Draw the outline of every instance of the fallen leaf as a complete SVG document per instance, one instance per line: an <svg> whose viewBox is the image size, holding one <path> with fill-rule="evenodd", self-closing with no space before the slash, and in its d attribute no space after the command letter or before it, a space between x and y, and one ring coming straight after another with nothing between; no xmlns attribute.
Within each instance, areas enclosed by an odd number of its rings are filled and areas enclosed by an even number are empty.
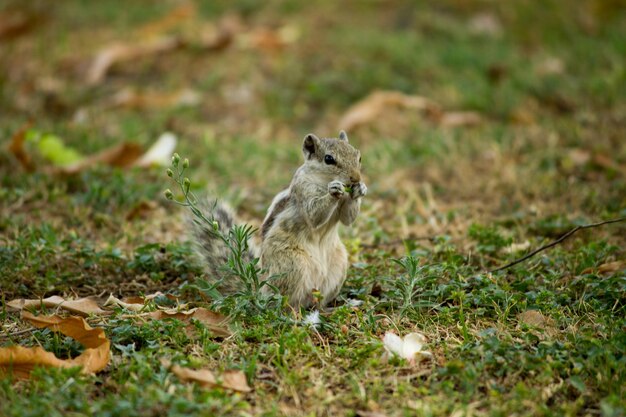
<svg viewBox="0 0 626 417"><path fill-rule="evenodd" d="M595 271L600 274L610 274L616 272L621 271L626 269L626 261L622 260L611 262L600 265L596 268L589 267L582 271L582 274L589 274Z"/></svg>
<svg viewBox="0 0 626 417"><path fill-rule="evenodd" d="M157 140L134 164L135 166L142 167L147 167L156 165L159 166L164 166L168 165L174 152L177 141L176 135L165 131Z"/></svg>
<svg viewBox="0 0 626 417"><path fill-rule="evenodd" d="M150 215L151 212L155 210L158 206L154 201L145 200L141 200L139 203L132 207L130 211L127 213L125 217L127 221L131 221L138 218L147 219Z"/></svg>
<svg viewBox="0 0 626 417"><path fill-rule="evenodd" d="M14 346L0 348L0 375L11 374L18 378L24 379L29 377L32 370L37 366L67 368L81 365L83 373L95 373L105 368L110 358L110 342L101 328L92 328L83 318L74 316L66 318L55 316L35 316L27 312L22 312L22 318L38 328L48 328L55 332L59 332L76 340L86 348L77 358L63 360L56 357L53 353L46 351L40 347L32 347Z"/></svg>
<svg viewBox="0 0 626 417"><path fill-rule="evenodd" d="M275 52L284 48L288 45L295 42L300 37L300 32L298 28L294 26L285 26L277 30L266 28L258 28L240 36L238 40L238 45L243 48L258 49L270 52Z"/></svg>
<svg viewBox="0 0 626 417"><path fill-rule="evenodd" d="M141 296L135 296L127 297L123 298L123 301L129 303L144 303L159 297L164 297L171 301L176 301L179 299L175 295L169 294L165 294L159 291L152 294Z"/></svg>
<svg viewBox="0 0 626 417"><path fill-rule="evenodd" d="M113 108L119 107L138 110L145 109L157 109L173 107L194 106L200 104L201 100L200 94L193 90L189 89L184 89L171 93L145 92L141 93L131 88L125 88L114 95L105 105Z"/></svg>
<svg viewBox="0 0 626 417"><path fill-rule="evenodd" d="M212 371L206 368L195 370L188 368L184 368L176 364L171 366L171 371L179 378L184 381L190 381L209 388L219 387L241 392L250 392L251 389L247 382L245 375L242 371L234 370L227 371L222 374L220 380L217 379Z"/></svg>
<svg viewBox="0 0 626 417"><path fill-rule="evenodd" d="M525 324L529 326L544 330L547 335L552 336L556 334L557 330L554 326L554 320L549 317L544 316L540 311L536 310L528 310L519 314L517 317L520 324Z"/></svg>
<svg viewBox="0 0 626 417"><path fill-rule="evenodd" d="M138 41L132 44L122 43L116 43L105 47L98 51L87 71L86 80L88 85L95 85L101 83L105 78L109 70L116 64L124 62L133 61L147 56L165 53L180 48L182 44L181 40L177 37L171 36L164 36L157 38Z"/></svg>
<svg viewBox="0 0 626 417"><path fill-rule="evenodd" d="M342 117L339 123L340 128L346 130L350 130L362 125L370 123L379 117L389 108L404 108L416 110L438 110L438 106L430 100L424 97L407 95L399 92L391 91L375 91L349 108Z"/></svg>
<svg viewBox="0 0 626 417"><path fill-rule="evenodd" d="M396 355L409 361L409 363L414 364L421 361L426 358L432 357L432 353L423 349L426 343L426 339L424 335L420 333L409 333L403 338L391 332L387 332L383 338L383 342L386 352L384 356L387 357L392 354Z"/></svg>
<svg viewBox="0 0 626 417"><path fill-rule="evenodd" d="M54 308L58 307L72 313L81 315L82 316L88 316L92 314L101 315L111 314L108 311L101 309L95 300L90 298L83 298L76 300L66 300L59 296L53 296L43 299L18 299L7 302L8 306L15 309L20 310L35 308L43 306L49 308Z"/></svg>
<svg viewBox="0 0 626 417"><path fill-rule="evenodd" d="M222 315L204 308L195 308L187 311L167 310L159 310L145 314L147 317L158 320L161 320L170 318L179 320L185 322L190 322L192 318L199 321L213 333L217 336L222 337L229 337L233 334L228 325L228 319ZM187 327L194 327L191 324Z"/></svg>
<svg viewBox="0 0 626 417"><path fill-rule="evenodd" d="M517 243L513 243L510 245L504 248L504 252L507 253L514 253L527 250L530 246L530 242L528 241L523 241L525 242Z"/></svg>
<svg viewBox="0 0 626 417"><path fill-rule="evenodd" d="M141 311L145 306L144 302L138 303L133 303L125 302L115 297L111 294L107 300L105 301L104 306L116 306L124 308L131 311Z"/></svg>
<svg viewBox="0 0 626 417"><path fill-rule="evenodd" d="M33 123L29 122L22 126L12 137L11 142L9 146L9 150L15 157L19 162L24 169L28 172L32 172L36 169L30 157L24 148L24 144L27 132Z"/></svg>
<svg viewBox="0 0 626 417"><path fill-rule="evenodd" d="M61 138L55 135L49 134L43 134L37 143L37 147L41 155L47 160L58 166L64 166L73 164L83 159L82 155L74 149L64 144Z"/></svg>
<svg viewBox="0 0 626 417"><path fill-rule="evenodd" d="M42 15L24 10L16 9L9 9L0 12L0 40L7 40L21 36L31 31L44 20Z"/></svg>
<svg viewBox="0 0 626 417"><path fill-rule="evenodd" d="M90 156L84 158L75 163L63 167L59 167L57 171L66 174L75 174L90 168L99 163L122 168L130 167L142 156L142 150L139 144L128 142L124 142Z"/></svg>
<svg viewBox="0 0 626 417"><path fill-rule="evenodd" d="M440 114L434 113L433 119L441 126L447 127L451 127L474 126L481 124L483 120L482 116L476 112L466 111L468 112L444 112Z"/></svg>
<svg viewBox="0 0 626 417"><path fill-rule="evenodd" d="M608 171L614 171L623 175L626 175L626 167L619 164L611 157L603 154L595 154L592 159L593 164Z"/></svg>

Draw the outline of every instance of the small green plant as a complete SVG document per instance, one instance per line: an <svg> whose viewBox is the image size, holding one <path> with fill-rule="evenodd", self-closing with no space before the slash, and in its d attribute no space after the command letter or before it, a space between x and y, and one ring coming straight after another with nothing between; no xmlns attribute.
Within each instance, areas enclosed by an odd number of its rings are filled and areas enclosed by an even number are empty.
<svg viewBox="0 0 626 417"><path fill-rule="evenodd" d="M281 298L278 294L278 290L271 283L272 277L261 279L265 272L259 266L259 258L246 261L246 255L249 251L249 241L256 229L249 225L235 225L226 233L222 232L217 221L212 217L207 217L199 208L198 199L190 189L191 181L185 174L190 165L189 161L186 157L182 162L180 157L176 152L172 158L171 168L166 171L167 175L176 183L180 190L182 196L180 200L175 197L173 192L168 188L163 195L169 200L181 206L189 208L194 217L207 225L213 237L222 241L229 251L228 261L223 267L226 275L239 278L242 282L237 292L228 296L222 296L218 289L222 281L210 283L204 280L200 280L195 288L212 298L218 308L224 308L232 315L239 315L252 309L258 312L267 312L273 306L281 305ZM265 292L263 287L267 287L273 291Z"/></svg>

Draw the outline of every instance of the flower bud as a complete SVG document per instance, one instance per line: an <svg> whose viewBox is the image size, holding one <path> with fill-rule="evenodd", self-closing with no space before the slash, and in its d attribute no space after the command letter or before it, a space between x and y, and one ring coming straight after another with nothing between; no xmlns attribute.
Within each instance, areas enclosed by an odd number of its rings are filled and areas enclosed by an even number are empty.
<svg viewBox="0 0 626 417"><path fill-rule="evenodd" d="M164 191L164 195L166 199L171 200L173 200L173 194L171 190L169 189L168 189Z"/></svg>
<svg viewBox="0 0 626 417"><path fill-rule="evenodd" d="M167 169L166 172L168 177L173 177L173 171L171 169Z"/></svg>
<svg viewBox="0 0 626 417"><path fill-rule="evenodd" d="M185 158L183 162L183 168L185 168L185 169L189 167L189 159Z"/></svg>
<svg viewBox="0 0 626 417"><path fill-rule="evenodd" d="M174 153L172 157L172 165L176 167L178 166L180 160L180 156L176 153Z"/></svg>
<svg viewBox="0 0 626 417"><path fill-rule="evenodd" d="M190 186L190 179L186 177L185 177L183 181L184 189L186 193L189 190Z"/></svg>

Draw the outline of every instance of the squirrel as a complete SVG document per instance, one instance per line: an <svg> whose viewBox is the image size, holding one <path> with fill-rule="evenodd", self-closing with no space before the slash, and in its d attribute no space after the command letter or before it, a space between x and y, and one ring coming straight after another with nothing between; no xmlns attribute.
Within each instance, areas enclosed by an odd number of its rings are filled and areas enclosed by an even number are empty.
<svg viewBox="0 0 626 417"><path fill-rule="evenodd" d="M302 147L304 162L296 171L289 186L275 196L267 212L261 228L261 243L259 248L249 241L249 249L245 256L248 262L260 257L260 266L268 274L262 278L273 277L272 283L294 308L309 308L319 303L322 308L336 298L346 278L348 266L347 251L338 234L338 224L351 225L359 214L362 198L367 194L367 188L361 177L361 153L349 143L347 134L342 130L337 138L319 138L313 134L305 135ZM238 290L238 278L226 276L221 267L228 261L229 251L210 226L193 219L193 240L210 276L222 280L219 290L224 293L231 293ZM212 219L222 233L226 234L236 222L234 212L226 204L215 202L208 207L208 218ZM319 297L315 297L314 292L319 292Z"/></svg>

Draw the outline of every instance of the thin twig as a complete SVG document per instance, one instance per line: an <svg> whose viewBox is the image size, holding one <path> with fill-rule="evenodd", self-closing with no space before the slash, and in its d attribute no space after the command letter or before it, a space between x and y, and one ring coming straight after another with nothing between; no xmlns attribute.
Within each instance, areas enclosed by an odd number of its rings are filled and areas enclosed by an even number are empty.
<svg viewBox="0 0 626 417"><path fill-rule="evenodd" d="M584 225L575 227L554 241L537 249L518 259L505 265L487 272L492 273L507 269L524 261L543 251L552 247L562 242L578 231L585 229L598 227L603 225L626 221L626 216L619 218L613 219L591 224Z"/></svg>

